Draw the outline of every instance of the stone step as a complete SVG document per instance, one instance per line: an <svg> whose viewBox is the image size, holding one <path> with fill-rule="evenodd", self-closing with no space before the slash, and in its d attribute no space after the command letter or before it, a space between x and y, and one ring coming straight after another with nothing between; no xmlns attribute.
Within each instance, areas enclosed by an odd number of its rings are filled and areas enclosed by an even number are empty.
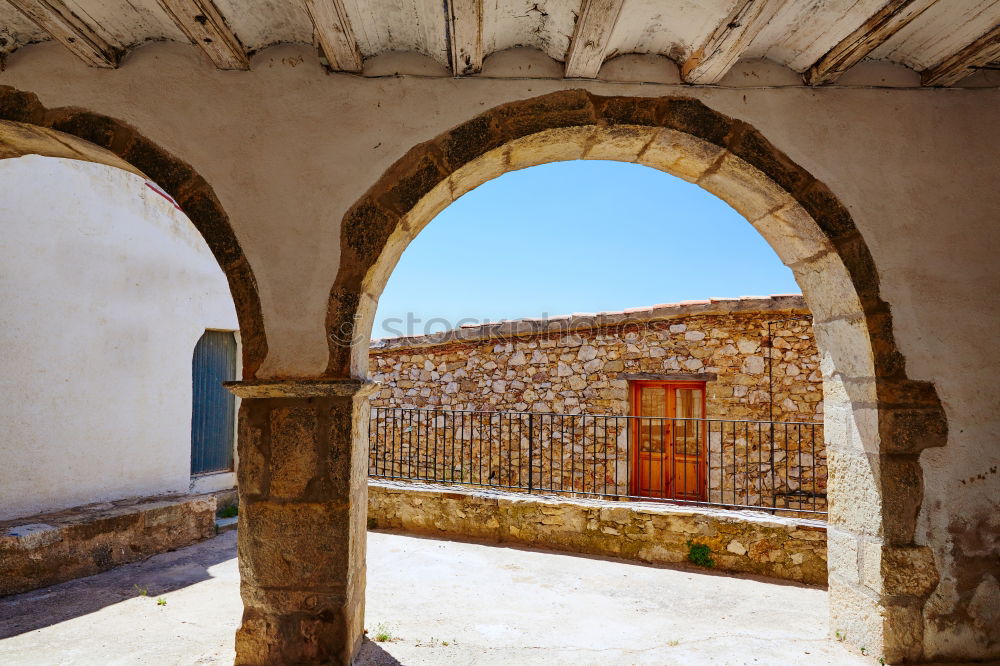
<svg viewBox="0 0 1000 666"><path fill-rule="evenodd" d="M216 533L219 534L237 529L238 521L238 516L234 516L232 517L215 519Z"/></svg>

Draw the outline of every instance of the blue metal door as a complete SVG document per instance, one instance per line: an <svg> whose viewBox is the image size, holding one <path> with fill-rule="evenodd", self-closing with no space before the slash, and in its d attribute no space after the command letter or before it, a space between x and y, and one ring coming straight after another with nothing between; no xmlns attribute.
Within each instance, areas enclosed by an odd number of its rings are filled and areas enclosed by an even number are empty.
<svg viewBox="0 0 1000 666"><path fill-rule="evenodd" d="M233 469L233 441L235 410L235 397L222 386L222 381L235 380L236 364L236 342L233 332L215 331L206 331L197 344L193 356L192 368L193 384L192 428L191 433L191 475Z"/></svg>

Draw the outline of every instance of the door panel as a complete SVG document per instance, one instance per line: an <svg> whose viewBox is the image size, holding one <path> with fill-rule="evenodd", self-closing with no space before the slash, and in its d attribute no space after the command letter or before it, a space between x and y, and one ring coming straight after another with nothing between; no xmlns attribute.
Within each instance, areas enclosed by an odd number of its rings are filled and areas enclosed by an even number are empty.
<svg viewBox="0 0 1000 666"><path fill-rule="evenodd" d="M233 332L217 331L206 331L196 346L192 362L193 390L191 444L191 475L233 469L233 436L235 421L235 398L221 383L235 379L236 367L236 342Z"/></svg>
<svg viewBox="0 0 1000 666"><path fill-rule="evenodd" d="M666 457L659 454L644 454L640 462L640 474L638 495L652 497L667 497L667 482Z"/></svg>
<svg viewBox="0 0 1000 666"><path fill-rule="evenodd" d="M671 389L673 393L673 411L672 416L680 420L674 422L674 436L672 441L673 461L673 477L672 482L673 496L677 498L696 500L702 498L702 445L704 424L700 421L687 419L703 419L703 409L704 392L702 388L684 387L675 387Z"/></svg>
<svg viewBox="0 0 1000 666"><path fill-rule="evenodd" d="M666 416L668 395L661 387L639 386L639 416L658 417L658 418L639 418L638 423L638 483L639 487L637 495L665 497L667 492L668 458L665 445L670 436L668 423L662 417Z"/></svg>
<svg viewBox="0 0 1000 666"><path fill-rule="evenodd" d="M631 492L639 496L696 500L704 499L705 468L704 459L705 426L703 422L705 393L703 382L636 382L633 392L633 415L638 417L636 421L636 432L633 442L633 479Z"/></svg>

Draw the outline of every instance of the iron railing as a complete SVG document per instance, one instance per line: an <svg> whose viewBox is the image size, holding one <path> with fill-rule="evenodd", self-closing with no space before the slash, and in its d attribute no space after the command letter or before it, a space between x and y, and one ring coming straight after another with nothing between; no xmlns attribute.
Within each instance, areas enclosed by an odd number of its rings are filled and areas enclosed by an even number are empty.
<svg viewBox="0 0 1000 666"><path fill-rule="evenodd" d="M646 501L657 500L798 513L825 513L827 468L821 423L514 412L495 412L385 407L372 407L369 425L369 477L468 485L526 492L565 494Z"/></svg>

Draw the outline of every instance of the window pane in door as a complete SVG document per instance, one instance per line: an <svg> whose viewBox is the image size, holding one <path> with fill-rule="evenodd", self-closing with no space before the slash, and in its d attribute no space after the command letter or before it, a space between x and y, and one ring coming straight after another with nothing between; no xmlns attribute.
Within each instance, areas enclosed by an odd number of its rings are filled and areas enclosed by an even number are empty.
<svg viewBox="0 0 1000 666"><path fill-rule="evenodd" d="M645 452L663 452L663 438L664 422L662 418L654 419L640 419L640 451ZM640 416L663 417L667 416L666 403L666 392L661 388L657 387L641 388L640 401Z"/></svg>
<svg viewBox="0 0 1000 666"><path fill-rule="evenodd" d="M675 417L679 419L699 419L703 418L702 404L703 400L702 390L694 388L675 388ZM697 455L699 451L699 443L702 433L703 424L697 421L678 421L675 425L675 448L677 452L692 455Z"/></svg>

